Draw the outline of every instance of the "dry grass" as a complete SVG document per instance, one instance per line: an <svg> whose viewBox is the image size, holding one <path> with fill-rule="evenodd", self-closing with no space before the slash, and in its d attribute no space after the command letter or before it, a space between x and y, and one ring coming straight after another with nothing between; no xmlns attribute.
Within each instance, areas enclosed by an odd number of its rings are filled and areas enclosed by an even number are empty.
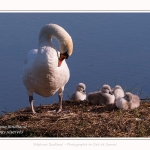
<svg viewBox="0 0 150 150"><path fill-rule="evenodd" d="M58 114L46 112L49 110L53 110L57 108L58 104L54 104L50 105L36 107L37 114L33 115L30 108L25 108L11 113L7 113L1 116L0 117L0 136L3 137L150 137L150 102L141 102L141 106L137 109L133 110L120 110L115 107L115 105L101 106L95 106L90 104L86 101L63 101L63 112Z"/></svg>

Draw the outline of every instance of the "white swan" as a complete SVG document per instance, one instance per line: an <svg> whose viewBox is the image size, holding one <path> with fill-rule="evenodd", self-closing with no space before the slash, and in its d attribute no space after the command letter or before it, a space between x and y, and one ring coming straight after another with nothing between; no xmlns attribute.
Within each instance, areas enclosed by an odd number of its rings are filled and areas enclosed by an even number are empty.
<svg viewBox="0 0 150 150"><path fill-rule="evenodd" d="M46 24L41 30L39 36L39 42L38 49L31 50L28 52L26 57L24 63L23 75L22 76L23 82L26 87L29 96L29 100L32 110L33 113L36 113L33 106L33 94L34 92L44 97L48 97L53 95L57 92L58 92L59 100L59 107L57 111L59 113L62 109L62 100L64 88L65 85L68 81L70 77L70 72L65 60L66 59L72 54L73 50L73 44L72 39L68 33L61 27L59 25L53 24ZM61 52L58 52L52 42L53 37L57 39L59 43L60 51Z"/></svg>
<svg viewBox="0 0 150 150"><path fill-rule="evenodd" d="M71 100L85 100L86 98L86 90L85 92L86 88L86 87L84 83L79 83L76 88L76 90L72 95L70 99Z"/></svg>
<svg viewBox="0 0 150 150"><path fill-rule="evenodd" d="M113 93L115 97L115 100L117 100L117 99L125 96L124 91L120 85L116 85L112 90Z"/></svg>
<svg viewBox="0 0 150 150"><path fill-rule="evenodd" d="M133 94L129 92L128 91L125 95L125 97L117 99L116 101L116 105L118 108L127 110L128 109L134 109L139 107L140 105L140 98L136 95Z"/></svg>
<svg viewBox="0 0 150 150"><path fill-rule="evenodd" d="M104 86L103 84L101 91L96 92L92 92L88 94L87 98L90 103L96 105L101 105L114 104L115 98L115 97L112 93L112 91L110 87L110 86L105 84Z"/></svg>

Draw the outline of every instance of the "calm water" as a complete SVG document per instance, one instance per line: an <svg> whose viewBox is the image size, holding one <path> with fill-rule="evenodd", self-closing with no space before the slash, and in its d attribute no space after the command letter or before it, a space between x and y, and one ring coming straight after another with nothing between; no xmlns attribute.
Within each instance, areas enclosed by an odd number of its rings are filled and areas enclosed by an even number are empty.
<svg viewBox="0 0 150 150"><path fill-rule="evenodd" d="M71 73L71 77L65 88L64 97L63 99L67 99L69 95L73 93L76 86L79 82L85 83L87 87L87 93L99 89L103 84L108 83L112 88L117 84L121 85L124 89L129 90L133 87L133 93L141 95L141 98L144 98L150 94L150 14L140 13L0 13L0 114L3 110L14 111L29 106L28 97L21 78L23 63L27 51L34 48L37 48L38 42L38 35L42 26L49 23L54 23L58 24L67 30L67 31L72 37L74 44L74 51L72 56L67 61ZM55 96L48 98L44 98L34 94L35 102L35 106L39 105L40 103L47 104L58 102L57 93Z"/></svg>

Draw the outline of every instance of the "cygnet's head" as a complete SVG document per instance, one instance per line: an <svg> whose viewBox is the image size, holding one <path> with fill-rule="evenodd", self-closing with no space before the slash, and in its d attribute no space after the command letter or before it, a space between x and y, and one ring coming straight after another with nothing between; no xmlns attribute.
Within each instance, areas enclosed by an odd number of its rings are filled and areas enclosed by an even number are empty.
<svg viewBox="0 0 150 150"><path fill-rule="evenodd" d="M125 96L124 91L120 85L116 85L112 90L112 92L115 96L115 99L117 99Z"/></svg>
<svg viewBox="0 0 150 150"><path fill-rule="evenodd" d="M84 83L79 83L76 88L76 91L82 92L86 93L86 90L85 92L86 88L86 87Z"/></svg>
<svg viewBox="0 0 150 150"><path fill-rule="evenodd" d="M121 86L120 85L116 85L113 89L114 92L117 88L118 89L123 90Z"/></svg>
<svg viewBox="0 0 150 150"><path fill-rule="evenodd" d="M132 100L132 93L128 92L126 93L124 98L129 102Z"/></svg>
<svg viewBox="0 0 150 150"><path fill-rule="evenodd" d="M112 91L110 87L111 86L104 84L106 85L103 85L101 90L103 94L104 93L108 93L112 95Z"/></svg>

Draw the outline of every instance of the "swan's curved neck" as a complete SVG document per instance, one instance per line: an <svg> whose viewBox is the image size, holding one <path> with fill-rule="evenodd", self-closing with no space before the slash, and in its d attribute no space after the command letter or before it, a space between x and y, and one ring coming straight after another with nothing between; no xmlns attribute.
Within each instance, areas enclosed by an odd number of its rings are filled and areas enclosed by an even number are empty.
<svg viewBox="0 0 150 150"><path fill-rule="evenodd" d="M66 37L68 36L68 33L61 27L55 24L49 24L45 26L41 29L39 36L39 44L45 42L50 42L51 44L52 40L53 37L57 39L59 43L60 44L66 41Z"/></svg>
<svg viewBox="0 0 150 150"><path fill-rule="evenodd" d="M48 46L52 47L56 48L55 47L52 42L52 39L53 37L57 39L59 44L59 48L60 48L59 50L61 54L65 54L63 53L67 52L67 55L71 55L73 51L73 44L71 36L61 27L59 25L53 24L48 24L44 26L41 30L39 36L39 47Z"/></svg>

